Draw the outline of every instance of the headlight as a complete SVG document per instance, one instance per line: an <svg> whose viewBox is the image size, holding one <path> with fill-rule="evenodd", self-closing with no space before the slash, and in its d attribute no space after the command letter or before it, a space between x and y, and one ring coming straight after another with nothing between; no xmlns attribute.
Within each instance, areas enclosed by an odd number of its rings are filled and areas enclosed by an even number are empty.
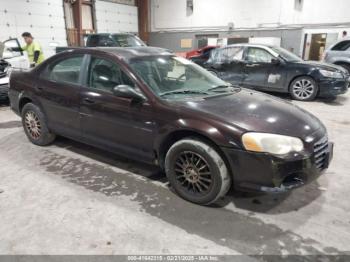
<svg viewBox="0 0 350 262"><path fill-rule="evenodd" d="M246 150L250 151L259 152L264 152L279 155L283 155L292 152L301 152L304 148L303 142L299 138L287 136L273 134L263 133L256 133L250 132L252 133L247 133L242 136L242 141L244 146Z"/></svg>
<svg viewBox="0 0 350 262"><path fill-rule="evenodd" d="M325 70L319 70L319 71L324 77L333 78L343 78L343 76L341 72L337 72Z"/></svg>

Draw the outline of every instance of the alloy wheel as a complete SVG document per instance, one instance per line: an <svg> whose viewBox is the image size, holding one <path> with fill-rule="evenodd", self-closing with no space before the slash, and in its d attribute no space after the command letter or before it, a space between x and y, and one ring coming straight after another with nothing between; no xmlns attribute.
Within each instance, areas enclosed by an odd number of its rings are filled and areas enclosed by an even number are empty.
<svg viewBox="0 0 350 262"><path fill-rule="evenodd" d="M211 189L212 183L212 177L209 165L204 158L197 153L189 151L184 152L180 153L175 162L175 177L177 181L186 192L197 195L205 195Z"/></svg>
<svg viewBox="0 0 350 262"><path fill-rule="evenodd" d="M40 121L37 115L32 111L28 111L25 115L25 126L29 134L32 138L36 140L40 138L42 131Z"/></svg>
<svg viewBox="0 0 350 262"><path fill-rule="evenodd" d="M301 100L306 100L310 98L314 93L315 91L315 87L311 80L306 79L302 79L295 82L292 88L292 91L295 96L296 97Z"/></svg>

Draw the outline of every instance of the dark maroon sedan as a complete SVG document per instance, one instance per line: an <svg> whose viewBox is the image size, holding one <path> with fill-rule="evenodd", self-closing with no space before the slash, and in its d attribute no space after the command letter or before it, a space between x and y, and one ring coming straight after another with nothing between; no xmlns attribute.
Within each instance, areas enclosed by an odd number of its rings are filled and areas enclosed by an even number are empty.
<svg viewBox="0 0 350 262"><path fill-rule="evenodd" d="M232 185L237 189L270 192L284 192L312 181L328 167L332 155L333 145L328 142L326 129L319 120L307 112L289 103L261 93L231 86L192 62L174 55L162 49L145 47L130 48L77 49L55 55L30 72L14 72L11 77L9 94L12 109L21 116L25 132L31 142L41 146L47 145L54 141L56 135L61 135L139 160L155 164L164 169L172 186L181 197L199 204L210 204L226 194Z"/></svg>

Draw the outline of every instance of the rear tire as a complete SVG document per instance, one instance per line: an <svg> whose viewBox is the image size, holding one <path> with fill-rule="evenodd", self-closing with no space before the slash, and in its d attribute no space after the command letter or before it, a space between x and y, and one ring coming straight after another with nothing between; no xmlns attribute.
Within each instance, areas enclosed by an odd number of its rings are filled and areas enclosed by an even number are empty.
<svg viewBox="0 0 350 262"><path fill-rule="evenodd" d="M45 146L51 144L56 138L55 134L50 132L47 126L45 117L40 108L35 105L31 103L27 103L23 108L21 113L22 117L22 124L27 137L34 144L40 146Z"/></svg>
<svg viewBox="0 0 350 262"><path fill-rule="evenodd" d="M295 79L294 79L290 85L290 94L294 100L305 101L311 101L315 99L318 93L318 86L316 82L315 82L313 78L306 76L302 76Z"/></svg>
<svg viewBox="0 0 350 262"><path fill-rule="evenodd" d="M165 171L170 183L178 195L188 201L202 205L208 205L216 201L227 193L231 185L231 177L224 161L214 148L204 142L194 139L188 138L179 141L172 145L167 153L165 161Z"/></svg>

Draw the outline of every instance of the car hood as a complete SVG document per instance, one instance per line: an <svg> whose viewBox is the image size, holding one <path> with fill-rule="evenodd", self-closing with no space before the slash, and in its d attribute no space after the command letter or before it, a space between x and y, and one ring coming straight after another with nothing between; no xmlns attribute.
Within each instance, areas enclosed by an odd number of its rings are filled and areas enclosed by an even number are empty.
<svg viewBox="0 0 350 262"><path fill-rule="evenodd" d="M346 71L343 67L332 64L327 63L323 62L313 61L302 61L300 62L296 62L294 63L303 65L307 66L311 66L320 69L331 71L340 71L344 73L346 73Z"/></svg>
<svg viewBox="0 0 350 262"><path fill-rule="evenodd" d="M185 107L192 110L197 114L204 114L206 118L210 117L212 119L218 120L244 132L250 131L271 133L298 137L304 139L321 128L324 128L323 124L314 116L308 112L290 103L278 98L258 92L244 89L239 92L231 95L186 101L172 101L178 106Z"/></svg>

